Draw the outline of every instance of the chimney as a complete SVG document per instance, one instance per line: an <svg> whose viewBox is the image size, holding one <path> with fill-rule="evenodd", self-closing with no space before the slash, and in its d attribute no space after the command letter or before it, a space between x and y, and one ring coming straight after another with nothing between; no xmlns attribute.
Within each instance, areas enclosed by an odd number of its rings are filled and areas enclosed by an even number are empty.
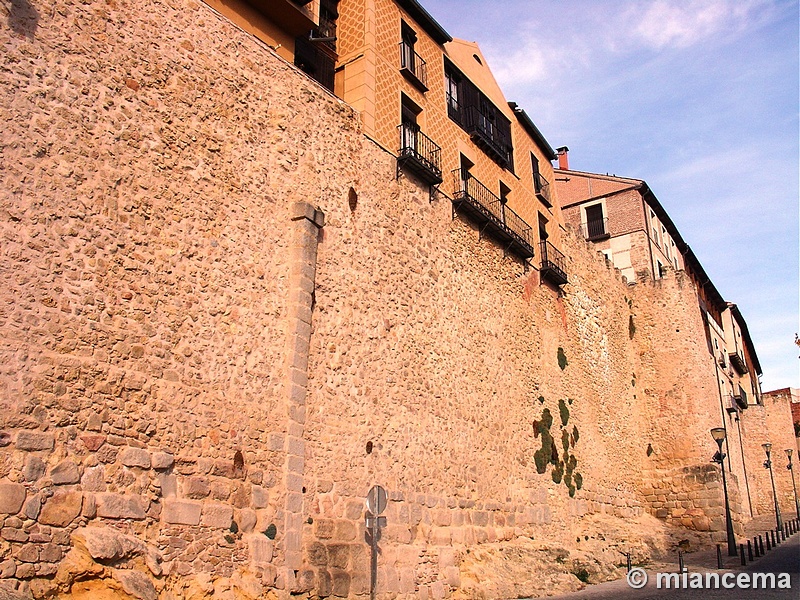
<svg viewBox="0 0 800 600"><path fill-rule="evenodd" d="M569 170L569 166L568 155L569 147L564 146L556 149L556 153L559 161L558 168L562 170Z"/></svg>

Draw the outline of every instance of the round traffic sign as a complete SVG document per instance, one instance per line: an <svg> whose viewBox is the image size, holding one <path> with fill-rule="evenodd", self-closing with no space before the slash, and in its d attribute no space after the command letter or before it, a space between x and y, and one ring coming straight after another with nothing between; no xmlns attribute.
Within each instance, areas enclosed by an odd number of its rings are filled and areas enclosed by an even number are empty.
<svg viewBox="0 0 800 600"><path fill-rule="evenodd" d="M385 489L379 485L374 485L369 491L366 498L366 505L368 510L374 515L379 515L386 509L387 503L387 494Z"/></svg>

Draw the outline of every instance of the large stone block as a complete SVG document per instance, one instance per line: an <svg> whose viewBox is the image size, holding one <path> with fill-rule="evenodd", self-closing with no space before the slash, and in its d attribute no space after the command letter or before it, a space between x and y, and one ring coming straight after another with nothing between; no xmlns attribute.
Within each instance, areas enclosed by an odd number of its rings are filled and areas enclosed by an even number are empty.
<svg viewBox="0 0 800 600"><path fill-rule="evenodd" d="M107 492L103 492L95 494L96 504L96 513L98 517L116 519L129 519L140 520L145 518L149 507L149 501L145 498L141 496L130 494L122 494Z"/></svg>
<svg viewBox="0 0 800 600"><path fill-rule="evenodd" d="M222 529L229 529L233 520L233 507L229 505L219 504L205 504L202 510L201 525L208 527Z"/></svg>
<svg viewBox="0 0 800 600"><path fill-rule="evenodd" d="M334 571L331 573L332 577L332 595L338 597L345 598L349 596L351 579L350 574L343 571Z"/></svg>
<svg viewBox="0 0 800 600"><path fill-rule="evenodd" d="M172 524L199 525L202 511L202 504L199 502L176 500L177 499L165 499L162 511L162 520L166 523Z"/></svg>
<svg viewBox="0 0 800 600"><path fill-rule="evenodd" d="M51 479L55 485L77 484L80 480L80 474L77 465L71 460L64 460L55 467L52 470L50 474Z"/></svg>
<svg viewBox="0 0 800 600"><path fill-rule="evenodd" d="M124 465L128 467L134 467L146 469L149 469L151 465L151 461L149 452L143 449L132 447L126 447L120 451L118 456L120 461Z"/></svg>
<svg viewBox="0 0 800 600"><path fill-rule="evenodd" d="M41 524L59 527L65 527L80 515L83 501L83 496L81 492L73 491L66 492L57 492L45 502L41 509L39 516L39 521Z"/></svg>
<svg viewBox="0 0 800 600"><path fill-rule="evenodd" d="M120 582L122 588L125 593L139 600L158 600L158 593L153 583L147 575L143 572L135 570L121 569L113 569L113 578Z"/></svg>
<svg viewBox="0 0 800 600"><path fill-rule="evenodd" d="M183 483L183 493L187 498L200 499L207 497L210 493L211 490L209 482L207 478L200 476L193 476L185 479Z"/></svg>
<svg viewBox="0 0 800 600"><path fill-rule="evenodd" d="M26 489L23 485L7 481L0 481L0 513L9 514L17 514L21 509L26 498Z"/></svg>
<svg viewBox="0 0 800 600"><path fill-rule="evenodd" d="M261 533L251 533L243 537L247 543L250 554L251 563L258 565L272 562L274 542Z"/></svg>
<svg viewBox="0 0 800 600"><path fill-rule="evenodd" d="M165 452L155 452L151 457L151 468L158 470L162 470L170 468L174 463L174 457L172 454Z"/></svg>
<svg viewBox="0 0 800 600"><path fill-rule="evenodd" d="M34 451L51 450L54 448L55 438L53 434L36 431L21 431L17 434L16 443L16 448L19 450Z"/></svg>

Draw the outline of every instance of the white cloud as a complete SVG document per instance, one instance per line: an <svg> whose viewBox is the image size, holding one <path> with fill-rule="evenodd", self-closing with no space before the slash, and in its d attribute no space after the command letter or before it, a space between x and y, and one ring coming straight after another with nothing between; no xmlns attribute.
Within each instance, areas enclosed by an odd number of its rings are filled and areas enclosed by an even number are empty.
<svg viewBox="0 0 800 600"><path fill-rule="evenodd" d="M507 48L489 42L485 44L485 52L490 58L489 62L495 76L501 87L513 87L546 81L562 66L565 59L563 51L549 44L545 39L540 36L534 28L526 26L524 30L516 33L514 50L509 53ZM571 55L574 49L570 49Z"/></svg>
<svg viewBox="0 0 800 600"><path fill-rule="evenodd" d="M652 3L640 4L627 10L622 17L623 24L627 22L633 39L643 46L656 50L671 48L683 49L706 41L710 36L736 34L755 24L766 16L765 0L659 0Z"/></svg>

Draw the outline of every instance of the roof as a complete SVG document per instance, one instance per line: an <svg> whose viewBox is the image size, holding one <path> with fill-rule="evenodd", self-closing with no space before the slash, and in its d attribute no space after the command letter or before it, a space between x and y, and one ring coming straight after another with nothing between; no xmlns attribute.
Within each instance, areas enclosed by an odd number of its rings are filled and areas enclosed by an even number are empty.
<svg viewBox="0 0 800 600"><path fill-rule="evenodd" d="M755 369L758 375L762 374L761 366L756 353L755 348L749 333L747 325L737 305L733 303L728 303L731 313L739 325L747 349Z"/></svg>
<svg viewBox="0 0 800 600"><path fill-rule="evenodd" d="M508 105L514 112L523 127L536 143L544 152L549 161L556 160L556 153L523 109L519 108L517 104L509 101Z"/></svg>
<svg viewBox="0 0 800 600"><path fill-rule="evenodd" d="M514 115L505 97L477 43L457 38L455 38L445 46L446 56L455 67L474 85L511 121Z"/></svg>
<svg viewBox="0 0 800 600"><path fill-rule="evenodd" d="M396 0L397 4L407 12L420 26L429 35L439 44L443 45L453 39L435 19L415 0Z"/></svg>
<svg viewBox="0 0 800 600"><path fill-rule="evenodd" d="M727 303L715 286L690 247L682 237L674 223L649 186L644 180L563 169L555 169L556 174L590 178L605 183L598 188L597 192L587 197L574 196L562 204L562 209L596 199L613 195L632 190L638 191L644 200L657 216L675 242L677 248L684 257L684 261L689 272L694 274L697 285L702 286L705 292L707 300L713 304L721 314L727 307ZM559 188L559 198L563 197L561 188Z"/></svg>

